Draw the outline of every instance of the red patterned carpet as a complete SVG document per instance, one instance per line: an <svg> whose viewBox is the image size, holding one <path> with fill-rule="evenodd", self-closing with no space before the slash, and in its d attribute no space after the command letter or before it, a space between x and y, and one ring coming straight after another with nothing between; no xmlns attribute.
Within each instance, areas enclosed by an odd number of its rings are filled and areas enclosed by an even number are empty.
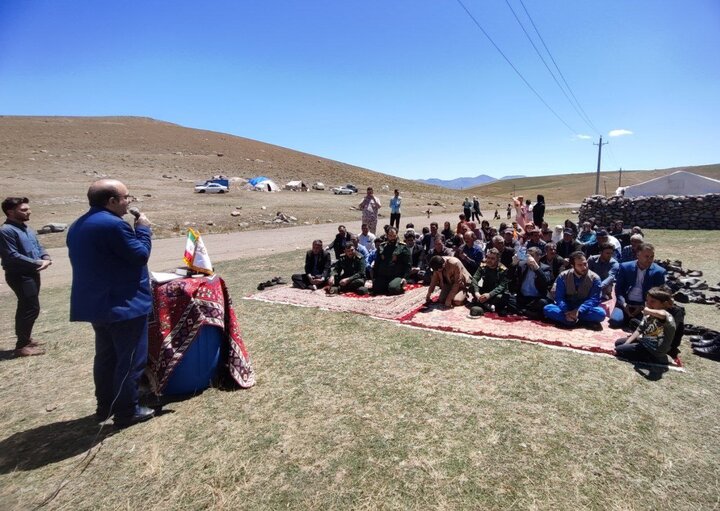
<svg viewBox="0 0 720 511"><path fill-rule="evenodd" d="M284 286L277 286L252 295L248 299L310 307L316 307L332 311L353 312L383 319L396 321L406 326L484 337L518 340L552 346L613 356L615 340L628 334L609 328L606 319L600 332L582 328L566 329L516 316L500 317L493 312L480 317L470 317L468 307L445 308L435 304L426 307L424 301L427 289L423 287L412 289L400 296L362 297L355 295L327 295L322 291L301 290ZM678 360L668 361L671 366L680 367L682 363Z"/></svg>

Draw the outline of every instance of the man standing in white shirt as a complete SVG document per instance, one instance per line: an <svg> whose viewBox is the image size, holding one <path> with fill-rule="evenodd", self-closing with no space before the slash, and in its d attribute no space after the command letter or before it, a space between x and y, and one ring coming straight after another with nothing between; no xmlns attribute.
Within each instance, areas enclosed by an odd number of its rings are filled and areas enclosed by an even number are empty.
<svg viewBox="0 0 720 511"><path fill-rule="evenodd" d="M395 227L395 228L399 229L400 220L401 214L401 205L402 199L399 194L399 190L395 188L394 192L394 196L390 200L390 225Z"/></svg>

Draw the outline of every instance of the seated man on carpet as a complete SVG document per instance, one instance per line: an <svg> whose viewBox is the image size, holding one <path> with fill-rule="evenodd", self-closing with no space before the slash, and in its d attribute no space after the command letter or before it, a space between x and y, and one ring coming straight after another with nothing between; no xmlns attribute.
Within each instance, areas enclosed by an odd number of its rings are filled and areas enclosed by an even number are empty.
<svg viewBox="0 0 720 511"><path fill-rule="evenodd" d="M327 282L330 273L331 263L331 254L327 251L323 250L323 241L318 239L313 241L311 250L307 251L305 259L304 274L293 274L291 278L293 283L293 287L301 289L310 289L314 290L324 287Z"/></svg>
<svg viewBox="0 0 720 511"><path fill-rule="evenodd" d="M596 233L592 226L592 224L589 220L582 223L581 230L577 235L577 240L582 244L588 244L596 242Z"/></svg>
<svg viewBox="0 0 720 511"><path fill-rule="evenodd" d="M643 236L640 234L633 234L630 238L630 244L624 247L621 252L621 258L619 262L621 263L633 261L637 259L637 251L640 246L643 242Z"/></svg>
<svg viewBox="0 0 720 511"><path fill-rule="evenodd" d="M491 246L488 246L486 250L486 255L489 250L493 248L497 250L499 254L500 260L500 264L506 267L506 269L511 267L513 258L515 254L515 250L511 247L506 246L505 241L503 237L499 235L494 235L491 240Z"/></svg>
<svg viewBox="0 0 720 511"><path fill-rule="evenodd" d="M468 230L463 234L463 244L455 250L455 257L460 260L471 275L476 271L479 265L483 261L484 257L482 247L476 241L476 236L472 231Z"/></svg>
<svg viewBox="0 0 720 511"><path fill-rule="evenodd" d="M610 328L622 328L629 325L634 328L637 325L630 325L631 320L639 321L645 304L645 300L649 289L664 285L666 280L666 270L654 263L654 246L648 243L644 243L637 250L637 260L620 264L616 278L615 288L616 304L610 316L609 324Z"/></svg>
<svg viewBox="0 0 720 511"><path fill-rule="evenodd" d="M374 248L369 254L366 261L366 278L372 281L372 277L374 265L377 258L379 248L382 244L382 242L378 237L374 241Z"/></svg>
<svg viewBox="0 0 720 511"><path fill-rule="evenodd" d="M600 254L600 246L606 243L610 243L614 249L614 253L613 257L617 260L620 260L621 248L622 248L618 240L612 236L610 236L606 230L602 230L596 233L596 242L582 245L582 250L587 257Z"/></svg>
<svg viewBox="0 0 720 511"><path fill-rule="evenodd" d="M557 252L556 243L552 242L547 242L545 249L545 253L541 258L540 262L547 265L551 268L552 282L554 282L558 275L565 269L567 269L567 265L564 258L561 257Z"/></svg>
<svg viewBox="0 0 720 511"><path fill-rule="evenodd" d="M582 326L594 330L602 330L601 323L606 316L605 311L599 306L601 298L601 281L597 274L589 270L587 260L583 252L574 252L570 257L572 268L564 271L558 276L555 285L555 304L549 304L544 307L544 313L546 318L562 326Z"/></svg>
<svg viewBox="0 0 720 511"><path fill-rule="evenodd" d="M363 223L361 226L361 233L358 237L359 244L365 247L368 252L374 251L374 242L376 238L375 234L371 233L367 224Z"/></svg>
<svg viewBox="0 0 720 511"><path fill-rule="evenodd" d="M573 229L565 229L561 240L557 244L557 252L569 265L569 255L582 249L582 243L575 239Z"/></svg>
<svg viewBox="0 0 720 511"><path fill-rule="evenodd" d="M601 285L602 301L610 300L616 277L619 266L618 261L613 257L615 252L614 247L609 243L605 243L600 246L600 254L588 257L588 265L589 269L600 277L601 281Z"/></svg>
<svg viewBox="0 0 720 511"><path fill-rule="evenodd" d="M415 235L412 230L407 230L404 236L405 244L410 254L411 268L406 278L407 282L414 283L420 283L424 282L426 275L427 262L426 257L426 253L421 244L416 241Z"/></svg>
<svg viewBox="0 0 720 511"><path fill-rule="evenodd" d="M466 290L472 279L471 275L467 271L461 261L455 257L433 256L430 261L429 265L433 272L432 276L426 297L426 302L431 302L431 296L436 287L440 287L441 291L437 302L447 307L459 306L464 305L466 298Z"/></svg>
<svg viewBox="0 0 720 511"><path fill-rule="evenodd" d="M345 225L338 225L338 232L330 245L327 246L325 250L333 249L335 256L336 261L341 256L346 245L350 243L351 235L346 229Z"/></svg>
<svg viewBox="0 0 720 511"><path fill-rule="evenodd" d="M626 338L618 339L615 344L616 356L635 362L667 363L667 355L671 348L678 326L670 310L673 306L672 293L666 286L652 288L648 290L642 318L638 327L633 334Z"/></svg>
<svg viewBox="0 0 720 511"><path fill-rule="evenodd" d="M354 292L360 295L364 295L368 293L365 283L365 273L366 265L365 258L358 252L352 244L347 244L343 253L338 260L331 273L328 285L325 290L329 294L335 294L347 292Z"/></svg>
<svg viewBox="0 0 720 511"><path fill-rule="evenodd" d="M536 247L540 249L541 253L545 254L546 242L541 239L541 231L536 227L531 227L526 230L526 236L527 240L525 244L526 248Z"/></svg>
<svg viewBox="0 0 720 511"><path fill-rule="evenodd" d="M410 268L410 254L406 245L398 240L397 230L391 226L387 232L387 241L382 244L378 250L373 269L373 279L372 294L377 295L395 295L404 293L404 287Z"/></svg>
<svg viewBox="0 0 720 511"><path fill-rule="evenodd" d="M369 252L363 245L359 243L359 238L356 234L351 234L350 239L351 244L360 255L367 261L367 257L369 256Z"/></svg>
<svg viewBox="0 0 720 511"><path fill-rule="evenodd" d="M526 259L521 261L518 254L513 257L514 277L511 285L516 294L511 304L516 313L532 319L542 319L544 307L552 301L548 297L548 291L552 281L550 267L540 262L541 256L540 250L535 246L527 250Z"/></svg>
<svg viewBox="0 0 720 511"><path fill-rule="evenodd" d="M495 311L501 316L507 316L507 307L509 302L507 270L499 261L500 255L498 249L492 248L486 253L485 261L478 268L473 276L469 286L473 301L478 304L482 308L484 312Z"/></svg>

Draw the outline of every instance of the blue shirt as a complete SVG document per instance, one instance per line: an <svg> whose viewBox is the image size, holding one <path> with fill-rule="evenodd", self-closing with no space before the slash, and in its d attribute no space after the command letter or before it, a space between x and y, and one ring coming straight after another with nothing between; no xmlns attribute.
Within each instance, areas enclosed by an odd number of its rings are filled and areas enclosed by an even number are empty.
<svg viewBox="0 0 720 511"><path fill-rule="evenodd" d="M2 260L2 266L6 273L13 274L24 274L36 272L41 263L39 261L42 259L50 259L47 253L38 240L35 231L23 223L18 223L8 220L0 227L0 257Z"/></svg>
<svg viewBox="0 0 720 511"><path fill-rule="evenodd" d="M581 302L576 296L574 300L567 300L571 298L566 295L565 279L562 273L556 280L555 293L555 301L559 308L564 312L566 312L577 309L579 313L585 312L595 307L598 307L601 301L601 287L599 278L593 278L588 297ZM583 279L576 276L573 271L573 276L576 288L578 289Z"/></svg>
<svg viewBox="0 0 720 511"><path fill-rule="evenodd" d="M619 264L615 258L611 258L607 263L601 261L599 255L595 255L588 258L588 265L589 269L598 275L601 279L601 287L604 288L614 284L619 267Z"/></svg>
<svg viewBox="0 0 720 511"><path fill-rule="evenodd" d="M397 198L393 196L390 200L390 212L394 214L396 214L400 213L401 204L402 198L398 196Z"/></svg>

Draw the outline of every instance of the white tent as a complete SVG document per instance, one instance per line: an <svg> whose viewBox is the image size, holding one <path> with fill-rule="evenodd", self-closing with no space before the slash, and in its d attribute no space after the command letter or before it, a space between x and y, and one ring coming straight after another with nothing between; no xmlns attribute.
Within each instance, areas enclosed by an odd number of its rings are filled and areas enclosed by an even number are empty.
<svg viewBox="0 0 720 511"><path fill-rule="evenodd" d="M307 187L303 181L297 180L287 182L284 187L287 190L291 190L296 191L303 190L307 191Z"/></svg>
<svg viewBox="0 0 720 511"><path fill-rule="evenodd" d="M250 179L244 188L251 190L260 191L264 191L273 192L280 191L280 187L272 180L263 176L260 176L255 178Z"/></svg>
<svg viewBox="0 0 720 511"><path fill-rule="evenodd" d="M707 177L684 171L677 171L677 172L624 188L624 196L630 198L643 196L645 197L663 195L702 195L712 193L720 193L720 181Z"/></svg>

